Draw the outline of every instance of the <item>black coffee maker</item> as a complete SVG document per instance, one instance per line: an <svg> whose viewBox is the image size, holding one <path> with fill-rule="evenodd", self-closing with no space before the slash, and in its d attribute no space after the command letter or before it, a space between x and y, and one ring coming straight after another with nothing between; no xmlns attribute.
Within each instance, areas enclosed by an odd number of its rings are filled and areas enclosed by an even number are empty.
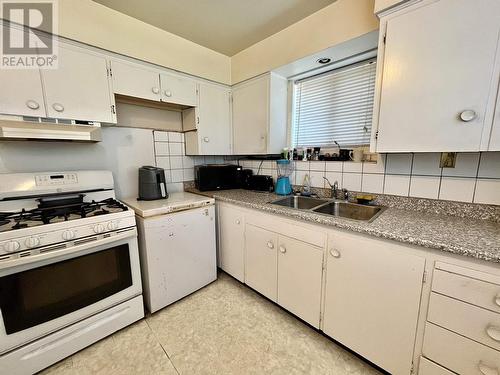
<svg viewBox="0 0 500 375"><path fill-rule="evenodd" d="M156 167L150 166L144 166L139 168L139 195L138 200L151 200L164 199L168 198L164 169Z"/></svg>

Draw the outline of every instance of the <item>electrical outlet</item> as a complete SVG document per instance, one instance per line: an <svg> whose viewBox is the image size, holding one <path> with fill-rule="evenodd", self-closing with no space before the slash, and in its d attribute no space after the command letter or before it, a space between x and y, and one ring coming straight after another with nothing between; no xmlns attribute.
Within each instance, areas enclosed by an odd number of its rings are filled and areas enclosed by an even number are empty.
<svg viewBox="0 0 500 375"><path fill-rule="evenodd" d="M443 152L445 153L441 153L440 166L442 168L455 168L457 153L455 152Z"/></svg>

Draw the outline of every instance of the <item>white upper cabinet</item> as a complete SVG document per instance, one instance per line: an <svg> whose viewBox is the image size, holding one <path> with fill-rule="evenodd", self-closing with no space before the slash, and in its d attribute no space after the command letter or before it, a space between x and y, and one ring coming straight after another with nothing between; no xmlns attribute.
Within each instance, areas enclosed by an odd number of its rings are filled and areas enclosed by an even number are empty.
<svg viewBox="0 0 500 375"><path fill-rule="evenodd" d="M425 258L413 254L404 247L392 242L370 238L355 234L336 231L329 236L326 275L323 331L327 334L392 374L410 374L414 350L425 263Z"/></svg>
<svg viewBox="0 0 500 375"><path fill-rule="evenodd" d="M140 65L116 60L112 60L111 65L113 81L113 90L115 94L117 94L145 99L149 100L160 101L161 96L161 92L159 76L159 72Z"/></svg>
<svg viewBox="0 0 500 375"><path fill-rule="evenodd" d="M47 116L56 118L108 122L116 122L114 112L114 101L110 91L106 61L104 57L84 52L71 46L60 44L58 54L58 68L51 70L42 70L42 77L44 85L47 107Z"/></svg>
<svg viewBox="0 0 500 375"><path fill-rule="evenodd" d="M161 90L161 101L170 103L195 107L198 103L197 84L194 80L183 76L165 73L160 74Z"/></svg>
<svg viewBox="0 0 500 375"><path fill-rule="evenodd" d="M495 108L494 121L488 148L489 151L500 151L500 90L497 97L497 102Z"/></svg>
<svg viewBox="0 0 500 375"><path fill-rule="evenodd" d="M493 115L492 96L496 94L499 79L495 55L499 44L500 18L500 2L496 0L425 0L409 6L405 5L400 8L382 16L381 20L377 82L372 143L372 150L379 152L415 152L476 151L487 148L487 143L482 140L483 132L490 133Z"/></svg>
<svg viewBox="0 0 500 375"><path fill-rule="evenodd" d="M230 104L230 89L219 85L204 83L199 83L199 103L197 107L188 109L183 111L183 130L189 131L186 135L186 153L189 155L227 155L231 154L231 127Z"/></svg>
<svg viewBox="0 0 500 375"><path fill-rule="evenodd" d="M0 69L0 82L2 82L2 88L0 91L0 114L6 114L19 115L41 117L46 117L40 73L38 69Z"/></svg>
<svg viewBox="0 0 500 375"><path fill-rule="evenodd" d="M269 73L243 83L234 86L232 92L232 115L233 137L233 154L240 155L263 154L279 154L287 144L286 138L287 128L287 80L273 73Z"/></svg>

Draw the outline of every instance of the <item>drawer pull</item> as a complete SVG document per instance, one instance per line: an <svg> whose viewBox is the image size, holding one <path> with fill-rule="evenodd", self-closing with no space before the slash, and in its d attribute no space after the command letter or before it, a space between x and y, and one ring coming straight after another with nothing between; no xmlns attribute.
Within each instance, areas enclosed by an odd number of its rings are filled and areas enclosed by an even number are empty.
<svg viewBox="0 0 500 375"><path fill-rule="evenodd" d="M492 339L498 342L500 342L500 327L489 325L486 329L486 334Z"/></svg>
<svg viewBox="0 0 500 375"><path fill-rule="evenodd" d="M495 297L494 301L496 305L500 306L500 294L499 294Z"/></svg>
<svg viewBox="0 0 500 375"><path fill-rule="evenodd" d="M499 375L499 373L498 368L493 368L486 365L482 362L479 362L478 367L479 371L484 375Z"/></svg>

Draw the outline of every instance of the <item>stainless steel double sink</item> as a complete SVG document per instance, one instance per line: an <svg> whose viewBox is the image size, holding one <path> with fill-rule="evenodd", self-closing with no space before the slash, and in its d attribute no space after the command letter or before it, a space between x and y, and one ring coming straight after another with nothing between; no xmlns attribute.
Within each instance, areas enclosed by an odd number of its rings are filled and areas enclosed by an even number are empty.
<svg viewBox="0 0 500 375"><path fill-rule="evenodd" d="M385 208L380 206L371 206L330 199L315 198L299 196L288 196L274 201L270 202L272 204L291 208L299 210L304 210L335 217L341 217L356 220L369 222L373 221L376 217L382 213Z"/></svg>

